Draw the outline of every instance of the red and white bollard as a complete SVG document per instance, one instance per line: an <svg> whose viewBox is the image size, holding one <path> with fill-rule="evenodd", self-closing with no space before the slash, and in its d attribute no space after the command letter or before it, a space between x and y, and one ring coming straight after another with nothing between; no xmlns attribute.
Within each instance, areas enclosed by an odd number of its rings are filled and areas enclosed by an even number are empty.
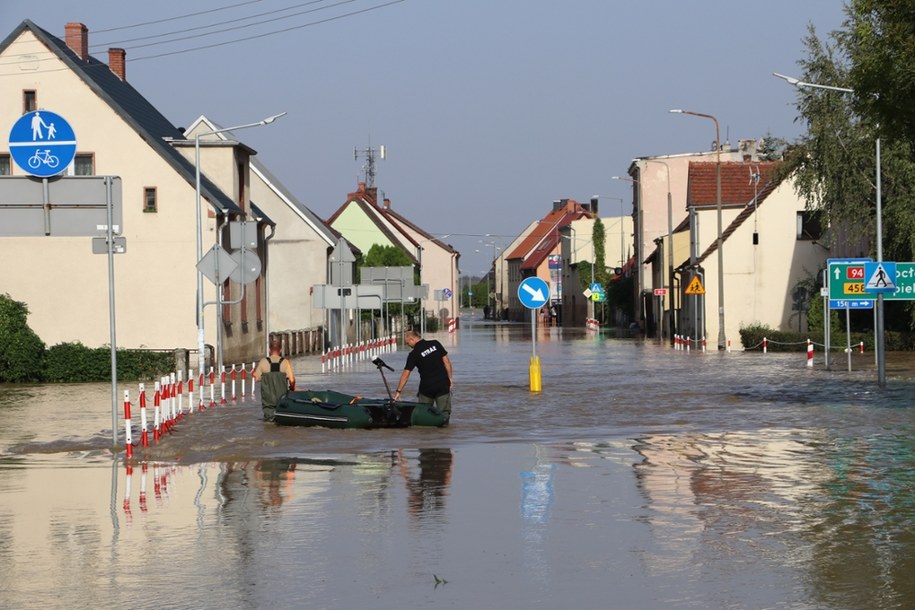
<svg viewBox="0 0 915 610"><path fill-rule="evenodd" d="M246 364L242 364L240 367L240 381L241 385L240 390L240 395L243 399L246 394Z"/></svg>
<svg viewBox="0 0 915 610"><path fill-rule="evenodd" d="M764 354L767 353L767 348L768 342L766 337L764 337L763 340L763 352Z"/></svg>
<svg viewBox="0 0 915 610"><path fill-rule="evenodd" d="M160 438L160 407L161 403L160 382L155 382L154 399L154 412L153 435L153 439L156 443Z"/></svg>
<svg viewBox="0 0 915 610"><path fill-rule="evenodd" d="M126 457L129 459L133 457L132 431L131 414L131 408L129 396L129 390L124 390L124 408L125 430L125 439Z"/></svg>
<svg viewBox="0 0 915 610"><path fill-rule="evenodd" d="M457 328L457 322L456 318L451 317L453 318L449 319L448 326L448 332L451 333L455 333Z"/></svg>
<svg viewBox="0 0 915 610"><path fill-rule="evenodd" d="M707 344L706 338L707 337L703 336L701 344L702 350L702 352L706 352Z"/></svg>
<svg viewBox="0 0 915 610"><path fill-rule="evenodd" d="M863 341L861 341L859 345L859 353L864 354L865 352L865 346Z"/></svg>
<svg viewBox="0 0 915 610"><path fill-rule="evenodd" d="M233 402L237 401L236 384L236 379L237 371L236 366L237 365L233 364L231 370L231 399Z"/></svg>
<svg viewBox="0 0 915 610"><path fill-rule="evenodd" d="M807 341L807 356L806 365L809 369L813 367L813 363L814 347L812 342L809 338Z"/></svg>
<svg viewBox="0 0 915 610"><path fill-rule="evenodd" d="M226 404L226 372L225 367L226 366L222 365L220 371L220 404Z"/></svg>
<svg viewBox="0 0 915 610"><path fill-rule="evenodd" d="M730 353L731 351L731 340L729 339L727 339L727 352Z"/></svg>
<svg viewBox="0 0 915 610"><path fill-rule="evenodd" d="M177 422L178 416L178 406L176 373L172 372L169 379L170 383L169 387L170 397L170 412L171 410L170 425L173 426Z"/></svg>
<svg viewBox="0 0 915 610"><path fill-rule="evenodd" d="M147 404L145 392L145 384L139 384L139 399L141 423L141 444L144 448L148 446L148 433L147 408Z"/></svg>
<svg viewBox="0 0 915 610"><path fill-rule="evenodd" d="M254 372L256 368L257 364L256 362L252 362L252 367L251 372L252 370L251 391L251 398L255 397L255 381Z"/></svg>
<svg viewBox="0 0 915 610"><path fill-rule="evenodd" d="M205 409L204 402L204 371L201 369L199 372L198 395L198 410L202 411Z"/></svg>
<svg viewBox="0 0 915 610"><path fill-rule="evenodd" d="M215 395L215 369L211 366L209 375L210 389L210 401L209 406L214 408L216 404Z"/></svg>
<svg viewBox="0 0 915 610"><path fill-rule="evenodd" d="M179 420L183 419L183 371L177 371L177 397L178 401L177 410L177 419Z"/></svg>

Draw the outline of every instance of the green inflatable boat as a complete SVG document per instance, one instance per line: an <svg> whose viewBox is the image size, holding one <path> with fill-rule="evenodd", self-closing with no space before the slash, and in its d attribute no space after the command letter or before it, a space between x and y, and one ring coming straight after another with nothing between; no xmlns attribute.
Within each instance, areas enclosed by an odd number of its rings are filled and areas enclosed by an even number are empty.
<svg viewBox="0 0 915 610"><path fill-rule="evenodd" d="M440 427L448 423L449 417L432 405L415 402L365 398L330 390L291 391L277 403L274 422L279 425L318 426L330 428L395 428L415 426Z"/></svg>

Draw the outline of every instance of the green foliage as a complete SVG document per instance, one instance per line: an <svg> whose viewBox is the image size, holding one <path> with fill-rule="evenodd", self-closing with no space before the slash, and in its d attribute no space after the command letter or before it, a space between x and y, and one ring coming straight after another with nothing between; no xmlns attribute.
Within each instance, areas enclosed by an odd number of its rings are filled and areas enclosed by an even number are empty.
<svg viewBox="0 0 915 610"><path fill-rule="evenodd" d="M0 382L23 382L40 380L44 369L44 355L45 345L35 333L27 325L28 308L24 303L13 300L8 294L0 295Z"/></svg>
<svg viewBox="0 0 915 610"><path fill-rule="evenodd" d="M915 8L914 0L853 0L846 8L847 17L842 30L832 32L822 40L811 26L805 39L807 57L800 62L803 72L801 80L809 83L851 89L853 93L804 87L798 91L799 118L808 124L808 131L787 153L784 173L794 172L798 193L806 199L808 208L825 212L824 226L831 226L830 240L842 235L844 242L830 244L849 256L876 256L876 140L881 137L881 202L884 230L883 259L905 261L915 258L915 111L911 101L915 91L915 21L911 17ZM887 328L899 330L915 328L915 306L897 308L886 319Z"/></svg>
<svg viewBox="0 0 915 610"><path fill-rule="evenodd" d="M787 145L787 141L783 138L773 136L768 132L761 140L760 145L757 149L757 153L760 159L764 161L777 161L783 158Z"/></svg>
<svg viewBox="0 0 915 610"><path fill-rule="evenodd" d="M608 286L609 282L610 276L605 267L605 247L606 235L604 226L600 218L595 218L592 230L592 242L594 250L594 259L595 281L600 283L604 286Z"/></svg>
<svg viewBox="0 0 915 610"><path fill-rule="evenodd" d="M761 351L763 338L768 339L767 352L805 352L807 338L816 343L820 351L825 343L822 329L805 333L790 331L777 331L767 326L756 324L741 328L739 332L744 349ZM863 341L866 351L873 352L874 348L873 333L852 332L849 338L832 311L831 318L830 348L842 351L849 343L855 350ZM915 345L915 335L910 332L889 332L885 332L885 350L890 351L911 351Z"/></svg>
<svg viewBox="0 0 915 610"><path fill-rule="evenodd" d="M94 382L111 380L111 347L88 348L78 342L56 344L48 349L45 379L51 382ZM174 370L173 354L166 352L160 352L145 350L117 350L117 367L119 380L130 381L148 379L156 379Z"/></svg>
<svg viewBox="0 0 915 610"><path fill-rule="evenodd" d="M382 246L374 243L366 254L362 262L362 266L369 267L393 267L412 266L413 263L407 254L403 249L393 246Z"/></svg>

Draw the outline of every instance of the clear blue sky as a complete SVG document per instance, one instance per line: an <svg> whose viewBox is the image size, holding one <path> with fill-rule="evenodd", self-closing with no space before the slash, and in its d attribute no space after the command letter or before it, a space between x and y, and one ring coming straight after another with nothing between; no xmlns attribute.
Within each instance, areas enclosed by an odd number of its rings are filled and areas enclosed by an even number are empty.
<svg viewBox="0 0 915 610"><path fill-rule="evenodd" d="M796 74L807 26L812 22L820 36L841 26L844 4L833 0L771 0L767 2L562 0L404 0L383 6L388 0L214 0L138 2L123 0L0 0L0 35L5 36L26 17L63 39L65 22L80 21L89 27L90 53L106 62L108 46L127 48L127 79L177 126L187 125L201 113L226 126L251 122L283 110L289 114L273 125L239 133L276 175L319 216L329 217L362 178L363 158L354 161L353 150L385 144L388 159L377 161L376 184L400 212L433 234L453 234L447 240L462 252L462 271L476 274L488 268L493 253L482 234L513 236L548 211L554 199L568 197L583 201L595 194L630 197L626 183L609 179L624 173L633 157L707 150L715 135L710 121L667 113L673 107L713 114L720 122L723 140L756 139L768 133L793 140L803 131L794 106L795 92L770 72ZM187 49L234 40L238 42L194 51ZM199 34L235 28L209 37Z"/></svg>

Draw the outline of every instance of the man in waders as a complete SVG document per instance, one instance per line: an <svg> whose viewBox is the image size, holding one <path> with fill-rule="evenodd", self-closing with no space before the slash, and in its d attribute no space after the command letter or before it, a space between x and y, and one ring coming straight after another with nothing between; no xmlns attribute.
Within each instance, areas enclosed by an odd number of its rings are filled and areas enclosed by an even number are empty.
<svg viewBox="0 0 915 610"><path fill-rule="evenodd" d="M295 379L290 361L281 356L281 342L274 338L270 343L270 355L262 359L255 368L253 372L254 379L260 383L262 407L265 421L273 422L276 406L281 398L286 395L288 391L295 389Z"/></svg>
<svg viewBox="0 0 915 610"><path fill-rule="evenodd" d="M411 349L394 395L394 400L399 400L402 393L413 369L418 368L420 376L417 398L417 402L428 404L433 404L450 419L452 391L452 365L447 352L443 345L437 340L425 340L416 331L410 330L404 334L404 341Z"/></svg>

